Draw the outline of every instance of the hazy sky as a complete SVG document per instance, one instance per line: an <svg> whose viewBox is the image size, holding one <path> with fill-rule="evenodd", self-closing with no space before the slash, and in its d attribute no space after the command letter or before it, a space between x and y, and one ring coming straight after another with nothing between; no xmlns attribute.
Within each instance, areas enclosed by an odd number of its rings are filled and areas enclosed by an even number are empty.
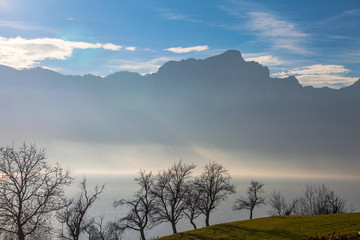
<svg viewBox="0 0 360 240"><path fill-rule="evenodd" d="M141 0L126 0L122 1L112 0L93 1L85 0L0 0L0 64L19 68L39 66L47 67L66 74L82 74L91 73L103 76L122 70L127 70L145 73L157 71L158 67L169 60L191 58L205 58L222 52L227 49L236 49L241 51L246 60L255 60L270 67L271 74L276 78L294 74L302 84L318 86L336 84L340 86L352 84L359 76L360 71L358 67L360 60L360 2L356 0L283 1L193 0L170 1L166 0L149 1Z"/></svg>

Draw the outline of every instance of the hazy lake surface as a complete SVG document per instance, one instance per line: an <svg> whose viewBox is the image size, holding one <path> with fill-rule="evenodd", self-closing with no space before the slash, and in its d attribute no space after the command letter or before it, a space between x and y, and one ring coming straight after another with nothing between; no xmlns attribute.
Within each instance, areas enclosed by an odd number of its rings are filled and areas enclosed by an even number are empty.
<svg viewBox="0 0 360 240"><path fill-rule="evenodd" d="M286 198L290 199L301 195L307 184L325 184L343 198L347 200L347 206L349 210L352 205L356 212L360 211L360 179L299 179L269 178L255 179L261 181L265 184L264 188L266 196L273 192L273 190L280 190ZM123 208L113 208L113 204L114 200L131 197L139 188L134 181L135 176L103 175L87 175L90 193L94 185L99 184L106 184L105 190L97 201L90 210L90 215L96 217L103 215L107 220L113 220L122 217L126 214L127 210ZM237 193L230 197L225 201L213 212L210 220L210 224L214 224L234 221L248 219L249 215L249 211L233 211L232 208L234 201L241 196L246 197L246 191L251 179L247 178L233 178L232 182L236 187ZM170 223L163 223L146 232L147 239L150 239L171 234L172 232ZM82 176L76 176L73 184L68 190L69 197L79 191L79 183L82 179ZM255 209L254 218L267 217L269 209L268 205ZM193 229L186 218L178 223L178 232L184 231ZM139 235L137 231L128 230L123 237L123 239L139 239ZM198 228L205 226L203 217L199 217L196 221Z"/></svg>

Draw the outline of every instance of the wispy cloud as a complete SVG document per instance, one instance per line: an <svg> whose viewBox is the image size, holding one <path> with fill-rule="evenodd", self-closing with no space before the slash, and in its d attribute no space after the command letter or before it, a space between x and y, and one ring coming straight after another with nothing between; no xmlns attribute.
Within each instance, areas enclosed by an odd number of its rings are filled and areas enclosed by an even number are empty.
<svg viewBox="0 0 360 240"><path fill-rule="evenodd" d="M209 49L210 48L206 45L200 45L202 46L185 47L173 47L165 49L163 50L169 51L175 53L184 53L195 52L199 52L204 51Z"/></svg>
<svg viewBox="0 0 360 240"><path fill-rule="evenodd" d="M257 31L261 34L265 36L272 37L298 37L300 38L308 36L296 28L294 24L288 21L279 19L278 17L272 14L263 12L249 12L250 20L248 23L249 28L255 31Z"/></svg>
<svg viewBox="0 0 360 240"><path fill-rule="evenodd" d="M288 74L294 75L298 75L298 74L302 75L321 74L341 74L350 72L350 70L341 65L327 65L318 64L314 65L299 67L292 69L288 71Z"/></svg>
<svg viewBox="0 0 360 240"><path fill-rule="evenodd" d="M42 26L34 25L30 23L26 23L17 21L14 21L0 20L0 27L4 28L8 28L21 30L36 31L41 31L53 33L55 33L57 32L53 29Z"/></svg>
<svg viewBox="0 0 360 240"><path fill-rule="evenodd" d="M356 9L354 9L348 10L336 15L322 21L316 22L316 24L317 24L328 27L340 26L344 26L343 24L339 24L340 21L348 18L360 16L360 9L358 8Z"/></svg>
<svg viewBox="0 0 360 240"><path fill-rule="evenodd" d="M341 65L326 65L316 64L314 65L305 66L294 68L289 70L276 73L272 74L273 76L278 77L296 76L300 83L304 85L311 85L317 87L321 87L326 86L330 87L343 86L347 86L353 84L358 78L344 76L345 74L350 72L350 70Z"/></svg>
<svg viewBox="0 0 360 240"><path fill-rule="evenodd" d="M102 49L114 51L118 51L123 47L121 46L109 43L104 44L98 43L77 42L67 41L55 38L48 38L26 39L20 37L12 38L8 38L0 37L0 64L16 68L24 68L33 67L39 65L41 60L50 59L55 59L64 60L71 57L74 49Z"/></svg>
<svg viewBox="0 0 360 240"><path fill-rule="evenodd" d="M117 59L109 61L109 66L111 69L124 70L131 71L135 71L140 73L143 74L156 72L161 66L163 64L168 61L175 60L174 58L164 57L160 57L158 58L157 58L145 61L137 60L121 60Z"/></svg>
<svg viewBox="0 0 360 240"><path fill-rule="evenodd" d="M170 9L165 8L161 7L155 7L154 9L159 13L161 17L166 19L169 20L179 20L191 22L196 23L202 23L202 21L191 16L186 14L178 13Z"/></svg>
<svg viewBox="0 0 360 240"><path fill-rule="evenodd" d="M266 9L262 5L241 1L232 1L230 6L219 6L219 9L231 16L241 20L241 22L226 28L238 31L249 31L259 37L263 42L265 38L275 49L283 49L298 53L304 54L309 52L304 46L304 42L309 36L307 33L303 32L297 24L277 14Z"/></svg>
<svg viewBox="0 0 360 240"><path fill-rule="evenodd" d="M247 27L261 37L267 39L273 43L273 47L280 49L285 49L290 50L297 53L309 53L302 44L308 35L300 30L295 24L289 21L280 18L276 15L264 12L248 12L249 19L247 23Z"/></svg>

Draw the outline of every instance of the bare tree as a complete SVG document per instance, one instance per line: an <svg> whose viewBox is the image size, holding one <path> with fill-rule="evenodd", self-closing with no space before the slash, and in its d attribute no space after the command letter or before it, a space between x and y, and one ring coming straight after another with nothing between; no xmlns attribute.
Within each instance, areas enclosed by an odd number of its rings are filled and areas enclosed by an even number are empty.
<svg viewBox="0 0 360 240"><path fill-rule="evenodd" d="M201 212L205 215L205 222L206 226L209 226L210 215L213 210L220 205L221 202L226 199L231 194L235 194L235 187L230 183L231 177L227 170L221 165L215 162L210 162L205 166L204 171L201 176L195 179L194 182L195 187L201 195L199 201L199 208Z"/></svg>
<svg viewBox="0 0 360 240"><path fill-rule="evenodd" d="M112 221L107 221L105 224L104 220L104 216L101 216L98 220L94 220L92 224L85 230L88 234L89 236L89 240L120 240L124 229L120 228L119 224L116 223L118 222Z"/></svg>
<svg viewBox="0 0 360 240"><path fill-rule="evenodd" d="M63 170L58 164L54 167L50 166L46 161L45 152L43 149L37 149L35 145L27 146L25 143L17 150L12 147L4 147L0 148L0 232L17 237L19 240L23 240L30 236L40 236L44 239L46 235L50 234L52 229L50 224L51 214L63 207L64 192L63 187L69 185L72 181L69 170Z"/></svg>
<svg viewBox="0 0 360 240"><path fill-rule="evenodd" d="M263 189L264 183L252 180L251 179L250 185L248 188L247 195L248 193L248 198L246 199L241 198L236 200L236 201L233 208L235 210L241 210L246 209L250 211L250 219L254 218L253 217L253 211L255 207L260 205L265 204L265 198L260 195L264 192Z"/></svg>
<svg viewBox="0 0 360 240"><path fill-rule="evenodd" d="M94 188L94 193L89 195L87 188L87 181L85 177L81 183L80 182L81 191L75 198L68 200L68 203L66 207L58 212L57 217L58 221L64 226L65 224L66 233L63 228L60 233L60 237L64 239L69 239L78 240L81 234L93 223L93 219L87 218L87 214L90 207L95 202L99 195L103 192L105 185L100 186L100 188L97 184Z"/></svg>
<svg viewBox="0 0 360 240"><path fill-rule="evenodd" d="M189 184L189 190L185 196L184 202L185 200L185 206L184 213L188 218L194 229L197 229L197 227L194 221L197 217L199 217L202 213L199 207L200 202L201 194L195 187L193 183Z"/></svg>
<svg viewBox="0 0 360 240"><path fill-rule="evenodd" d="M286 201L280 191L276 191L274 190L272 194L269 197L269 198L268 202L271 207L271 209L268 213L272 216L280 216L289 215L293 214L297 203L298 203L298 199L297 198L290 201Z"/></svg>
<svg viewBox="0 0 360 240"><path fill-rule="evenodd" d="M141 188L135 195L132 199L128 200L123 199L114 202L114 207L123 206L129 207L130 209L127 215L119 220L119 228L124 230L129 229L135 230L140 232L141 239L146 240L145 233L145 229L152 227L154 223L151 220L155 205L154 206L155 196L151 193L151 189L153 186L153 179L151 171L148 175L145 171L140 171L139 176L135 180Z"/></svg>
<svg viewBox="0 0 360 240"><path fill-rule="evenodd" d="M331 214L342 213L346 212L346 207L345 209L346 201L347 200L342 199L340 196L336 195L334 191L333 190L329 190L328 195L327 193L326 199L328 203L328 212Z"/></svg>
<svg viewBox="0 0 360 240"><path fill-rule="evenodd" d="M152 189L152 195L155 196L155 212L154 221L157 223L168 221L170 222L172 227L173 233L177 233L176 225L180 219L183 219L184 211L186 204L184 200L186 195L189 190L188 184L188 180L192 171L196 166L192 164L190 165L184 164L181 160L176 164L174 163L172 167L166 170L164 170L158 173L155 183Z"/></svg>
<svg viewBox="0 0 360 240"><path fill-rule="evenodd" d="M333 190L328 189L326 185L322 184L317 186L313 185L307 185L303 195L299 200L299 203L295 209L297 214L302 215L317 215L335 213L340 213L345 212L345 200L341 199L338 195L335 194Z"/></svg>

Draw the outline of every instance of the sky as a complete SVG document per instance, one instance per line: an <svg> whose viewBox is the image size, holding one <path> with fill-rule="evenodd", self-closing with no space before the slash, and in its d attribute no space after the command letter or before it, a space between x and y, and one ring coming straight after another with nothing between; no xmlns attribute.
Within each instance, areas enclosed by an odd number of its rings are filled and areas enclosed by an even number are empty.
<svg viewBox="0 0 360 240"><path fill-rule="evenodd" d="M118 71L130 71L144 74L154 72L167 61L191 58L202 59L232 49L239 50L247 61L257 61L269 67L272 77L296 76L303 85L339 87L350 85L360 77L360 2L356 0L320 0L288 1L284 0L270 1L210 0L158 0L154 1L136 0L104 0L100 1L70 0L0 0L0 64L17 68L42 67L51 69L64 74L81 75L90 73L96 75L105 76Z"/></svg>

